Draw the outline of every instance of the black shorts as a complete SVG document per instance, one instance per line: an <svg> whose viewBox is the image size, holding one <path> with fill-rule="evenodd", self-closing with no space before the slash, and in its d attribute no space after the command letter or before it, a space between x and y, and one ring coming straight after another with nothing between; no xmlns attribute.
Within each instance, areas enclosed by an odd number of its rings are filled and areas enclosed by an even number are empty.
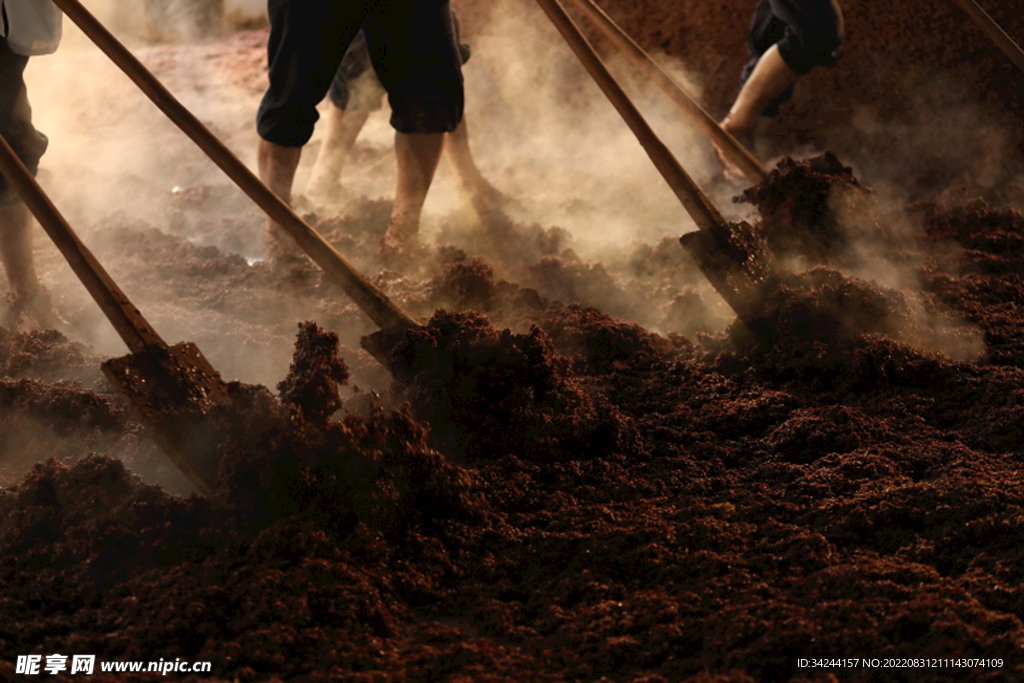
<svg viewBox="0 0 1024 683"><path fill-rule="evenodd" d="M393 128L402 133L441 133L454 131L461 121L464 100L461 64L448 0L379 0L373 3L325 2L318 0L268 0L271 31L268 46L270 84L258 110L257 131L264 140L284 146L299 147L309 141L318 117L316 106L325 98L347 48L362 27L375 71L388 94Z"/></svg>
<svg viewBox="0 0 1024 683"><path fill-rule="evenodd" d="M754 14L748 39L748 49L754 64L772 45L777 45L780 55L789 68L799 75L805 74L815 67L834 63L836 51L844 38L844 24L841 11L836 0L760 0Z"/></svg>
<svg viewBox="0 0 1024 683"><path fill-rule="evenodd" d="M31 119L31 110L23 77L23 72L28 61L27 57L13 53L5 39L0 38L0 133L28 169L33 175L37 172L39 161L46 149L48 142L47 138L33 127ZM0 204L9 204L18 201L18 196L0 173Z"/></svg>
<svg viewBox="0 0 1024 683"><path fill-rule="evenodd" d="M372 67L364 33L360 30L346 52L341 63L332 80L329 91L329 97L332 103L339 108L347 111L372 112L381 108L385 91Z"/></svg>
<svg viewBox="0 0 1024 683"><path fill-rule="evenodd" d="M337 107L343 110L357 112L373 112L382 108L382 101L386 92L374 72L363 31L360 31L348 48L330 85L329 94L330 101ZM458 17L453 13L455 36L462 65L466 64L471 54L470 46L461 42Z"/></svg>

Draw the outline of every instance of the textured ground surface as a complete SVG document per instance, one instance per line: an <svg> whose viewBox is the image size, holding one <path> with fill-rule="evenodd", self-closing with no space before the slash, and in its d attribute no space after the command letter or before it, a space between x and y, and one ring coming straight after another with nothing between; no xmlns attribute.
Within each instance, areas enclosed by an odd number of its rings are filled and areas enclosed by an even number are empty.
<svg viewBox="0 0 1024 683"><path fill-rule="evenodd" d="M164 339L194 341L229 383L231 399L210 417L226 437L215 499L196 498L103 377L98 364L125 350L41 234L38 263L69 326L61 331L0 331L0 678L13 680L17 654L94 654L103 661L209 660L209 676L96 674L93 680L296 681L619 681L637 683L792 681L1017 681L1024 678L1024 311L1024 219L1019 168L1024 79L950 4L844 2L850 37L841 65L800 82L794 103L763 129L759 149L777 170L755 188L720 182L705 143L666 134L729 216L746 218L771 247L782 278L762 304L779 337L770 347L747 346L730 312L676 241L690 227L657 179L619 149L617 129L604 128L602 103L557 42L496 64L502 40L543 23L531 5L462 3L464 29L476 47L467 71L474 143L484 173L520 204L483 220L466 207L444 167L424 221L424 248L410 264L382 263L374 253L389 214L393 165L386 117L370 122L347 177L353 193L345 209L303 208L308 221L423 326L397 343L387 371L359 344L374 325L317 269L282 275L259 260L261 215L70 32L65 52L32 65L35 112L52 138L41 178L77 230ZM615 0L606 9L649 49L665 51L717 116L734 96L749 2L663 3ZM194 46L135 46L148 65L248 162L254 145L251 120L262 86L262 30ZM800 669L798 658L931 658L946 668ZM984 4L1017 40L1024 40L1024 18L1010 4ZM949 668L949 658L1001 658L1004 667ZM682 126L637 85L654 118ZM510 95L533 83L537 97Z"/></svg>

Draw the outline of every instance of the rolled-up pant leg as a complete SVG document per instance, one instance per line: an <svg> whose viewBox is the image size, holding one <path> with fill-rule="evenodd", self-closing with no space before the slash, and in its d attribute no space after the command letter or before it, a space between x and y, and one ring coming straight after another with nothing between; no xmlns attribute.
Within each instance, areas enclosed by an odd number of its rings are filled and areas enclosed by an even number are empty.
<svg viewBox="0 0 1024 683"><path fill-rule="evenodd" d="M257 131L264 140L286 147L301 147L311 138L318 115L316 107L325 97L346 50L358 31L369 10L367 0L268 0L268 12L271 28L268 44L269 86L261 102L257 116Z"/></svg>
<svg viewBox="0 0 1024 683"><path fill-rule="evenodd" d="M460 53L448 1L428 0L388 0L388 2L373 6L364 23L364 31L373 66L386 90L392 111L391 124L398 132L412 134L453 132L458 126L463 115L464 95Z"/></svg>
<svg viewBox="0 0 1024 683"><path fill-rule="evenodd" d="M5 40L0 37L0 133L31 173L35 174L38 169L38 164L48 145L47 137L35 129L31 120L31 110L23 75L29 58L13 53ZM18 196L0 173L0 204L9 204L18 201Z"/></svg>
<svg viewBox="0 0 1024 683"><path fill-rule="evenodd" d="M767 0L771 13L785 24L784 36L777 43L780 55L789 67L797 74L805 74L814 67L833 63L835 51L843 41L845 29L841 11L836 0Z"/></svg>

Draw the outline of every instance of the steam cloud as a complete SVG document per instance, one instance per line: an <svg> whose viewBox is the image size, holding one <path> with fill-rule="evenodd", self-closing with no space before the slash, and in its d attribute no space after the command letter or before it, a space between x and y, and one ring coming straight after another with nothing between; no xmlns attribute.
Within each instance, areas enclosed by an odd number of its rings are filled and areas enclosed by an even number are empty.
<svg viewBox="0 0 1024 683"><path fill-rule="evenodd" d="M523 205L518 218L568 230L580 258L600 263L628 283L626 252L636 245L651 245L693 229L693 224L624 123L538 8L509 0L498 0L490 11L491 23L467 38L474 55L466 67L467 120L477 161L487 179ZM41 178L69 220L87 242L116 216L116 222L173 231L174 189L226 183L225 177L103 56L67 21L65 42L58 54L30 61L28 80L37 125L52 139ZM245 161L254 167L255 133L252 122L261 91L263 61L258 50L244 81L229 49L178 50L142 43L139 8L108 0L91 7L166 82L172 91ZM145 313L156 309L155 325L170 339L195 339L218 367L227 366L243 380L272 384L286 370L291 339L287 336L252 346L247 368L231 352L232 343L216 339L224 321L176 307L174 302L151 302L135 301ZM654 129L701 187L714 187L719 168L707 141L657 88L637 78L624 58L611 56L608 65ZM388 197L394 192L393 133L384 110L370 117L344 181L357 196ZM982 164L982 180L999 178L1004 137L992 126L983 135L950 137L950 129L971 130L974 111L968 105L946 112L941 134L959 144L947 147L960 159L969 153ZM942 119L933 112L906 124L902 133L864 111L856 119L867 140L873 135L905 139L906 151L886 158L921 158L916 149L937 134L926 122ZM461 203L452 170L444 160L426 207L423 232L428 239ZM102 354L123 354L123 347L105 320L87 302L79 304L78 323L92 328L87 340ZM657 329L689 333L696 329L721 329L723 318L715 293L698 275L680 284L681 293L715 301L703 320L691 320L687 329ZM42 264L66 297L84 302L86 296L54 251L43 243ZM210 231L186 237L250 257L259 253L261 219L256 212L248 238L220 244ZM632 317L655 328L672 296L656 301L630 300ZM894 189L907 166L862 165L867 182ZM914 279L883 270L850 272L898 288L912 288ZM699 100L700 80L663 55L655 55ZM729 200L731 191L715 189L711 199L730 218L753 218ZM320 139L319 130L306 152L294 188L303 187ZM274 301L282 317L302 314ZM608 46L594 41L602 54L615 54ZM134 300L131 281L119 281ZM862 243L858 248L870 253L874 246ZM601 308L604 300L585 301ZM907 219L908 233L918 229ZM894 206L904 197L891 196Z"/></svg>

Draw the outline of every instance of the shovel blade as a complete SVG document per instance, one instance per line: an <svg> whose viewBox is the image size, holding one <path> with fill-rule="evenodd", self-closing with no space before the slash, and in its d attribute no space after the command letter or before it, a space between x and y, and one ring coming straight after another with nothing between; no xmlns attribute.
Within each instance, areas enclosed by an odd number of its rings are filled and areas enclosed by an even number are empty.
<svg viewBox="0 0 1024 683"><path fill-rule="evenodd" d="M764 251L744 245L737 239L727 242L709 231L699 230L682 235L679 240L699 268L716 290L736 313L738 318L761 344L770 344L776 339L776 333L770 321L765 319L763 311L763 301L769 287L773 286L774 271L769 259Z"/></svg>
<svg viewBox="0 0 1024 683"><path fill-rule="evenodd" d="M174 463L204 495L210 495L215 487L219 459L218 446L226 436L216 428L211 417L212 407L229 401L226 384L194 344L189 341L169 346L153 346L142 352L108 360L101 365L103 372L121 395L136 411L155 439Z"/></svg>

